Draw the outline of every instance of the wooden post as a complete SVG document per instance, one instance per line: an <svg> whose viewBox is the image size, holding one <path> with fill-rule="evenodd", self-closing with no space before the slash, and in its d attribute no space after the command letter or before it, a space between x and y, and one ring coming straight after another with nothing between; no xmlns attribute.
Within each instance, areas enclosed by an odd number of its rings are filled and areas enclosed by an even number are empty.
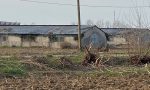
<svg viewBox="0 0 150 90"><path fill-rule="evenodd" d="M81 26L80 13L80 2L81 1L77 0L77 4L78 16L78 47L81 52Z"/></svg>

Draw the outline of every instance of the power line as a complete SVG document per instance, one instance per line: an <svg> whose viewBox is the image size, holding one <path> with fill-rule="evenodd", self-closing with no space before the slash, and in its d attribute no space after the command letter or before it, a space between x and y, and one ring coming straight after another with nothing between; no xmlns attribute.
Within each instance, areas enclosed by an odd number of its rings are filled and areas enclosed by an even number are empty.
<svg viewBox="0 0 150 90"><path fill-rule="evenodd" d="M150 6L112 6L110 5L106 6L92 5L80 5L81 7L85 7L98 8L105 8L103 7L108 8L150 8ZM66 6L78 6L74 4L58 3L53 3L43 1L45 2L42 1L30 0L29 0L19 0L22 1L31 2L43 4L49 4L53 5Z"/></svg>
<svg viewBox="0 0 150 90"><path fill-rule="evenodd" d="M39 3L48 4L61 5L63 5L74 6L78 6L73 4L68 4L56 3L45 2L32 0L19 0L22 1L30 2Z"/></svg>

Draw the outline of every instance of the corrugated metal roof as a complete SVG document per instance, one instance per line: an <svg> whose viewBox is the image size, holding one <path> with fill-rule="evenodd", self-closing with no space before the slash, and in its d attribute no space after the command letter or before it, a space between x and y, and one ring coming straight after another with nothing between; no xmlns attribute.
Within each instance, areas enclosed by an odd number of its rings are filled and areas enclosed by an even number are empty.
<svg viewBox="0 0 150 90"><path fill-rule="evenodd" d="M0 34L44 34L44 35L52 33L53 34L78 34L78 26L76 25L21 25L15 26L11 25L7 25L5 26L0 26ZM85 25L81 25L81 33L85 32L85 31L89 30L90 27L95 27L93 26Z"/></svg>
<svg viewBox="0 0 150 90"><path fill-rule="evenodd" d="M78 26L76 25L0 25L0 34L41 34L46 35L51 33L54 34L67 34L69 35L74 34L78 34ZM141 30L145 32L148 31L150 32L150 30L149 29L131 28L98 28L107 34L110 35L114 35L123 34L123 32L130 31L140 30L141 32ZM97 27L95 26L85 25L81 25L81 33L83 33L93 27Z"/></svg>
<svg viewBox="0 0 150 90"><path fill-rule="evenodd" d="M117 35L126 33L131 32L137 32L135 31L140 32L150 32L150 30L149 29L141 28L100 28L100 29L109 35Z"/></svg>

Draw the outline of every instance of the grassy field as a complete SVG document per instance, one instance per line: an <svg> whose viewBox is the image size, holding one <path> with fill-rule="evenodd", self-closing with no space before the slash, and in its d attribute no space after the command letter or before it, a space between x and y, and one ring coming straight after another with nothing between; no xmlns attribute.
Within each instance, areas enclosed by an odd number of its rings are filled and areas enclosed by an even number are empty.
<svg viewBox="0 0 150 90"><path fill-rule="evenodd" d="M82 66L81 63L83 61L84 57L84 52L79 52L76 50L71 50L67 49L63 50L54 50L46 48L0 48L0 89L3 90L42 90L49 90L47 89L54 90L64 90L68 89L83 90L89 90L87 89L97 90L101 89L108 90L112 89L114 90L118 89L129 90L139 90L150 90L150 65L141 65L137 66L133 65L129 62L129 57L126 55L120 55L113 54L115 55L110 55L107 53L100 53L97 55L103 56L104 60L108 60L106 59L109 58L111 59L103 65L97 67L92 64L88 66ZM70 65L62 65L60 61L60 57L61 57L64 56L73 63Z"/></svg>

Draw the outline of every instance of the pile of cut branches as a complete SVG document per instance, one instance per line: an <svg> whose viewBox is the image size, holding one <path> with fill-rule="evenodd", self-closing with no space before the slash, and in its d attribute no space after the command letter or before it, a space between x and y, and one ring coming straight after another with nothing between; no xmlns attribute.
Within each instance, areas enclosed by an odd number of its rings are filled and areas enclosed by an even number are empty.
<svg viewBox="0 0 150 90"><path fill-rule="evenodd" d="M96 61L97 55L93 53L90 52L90 48L88 49L85 45L85 54L83 62L82 60L82 65L87 66L89 64L95 63Z"/></svg>
<svg viewBox="0 0 150 90"><path fill-rule="evenodd" d="M61 57L60 60L60 62L63 67L67 67L74 66L73 62L67 58L65 57Z"/></svg>
<svg viewBox="0 0 150 90"><path fill-rule="evenodd" d="M150 50L148 50L145 55L135 55L130 57L131 64L137 65L150 63L150 56L148 55L149 51Z"/></svg>
<svg viewBox="0 0 150 90"><path fill-rule="evenodd" d="M32 70L36 70L34 69L39 70L47 70L50 68L48 66L49 62L47 58L46 57L42 57L34 56L28 59L29 60L25 60L19 61L27 68L25 69Z"/></svg>
<svg viewBox="0 0 150 90"><path fill-rule="evenodd" d="M150 63L150 56L144 56L137 55L130 57L131 64L138 65L143 64Z"/></svg>
<svg viewBox="0 0 150 90"><path fill-rule="evenodd" d="M101 56L98 57L98 55L94 53L91 52L91 47L87 48L85 45L85 55L83 60L82 63L83 66L93 65L97 67L102 66L107 62L109 62L110 59L106 60L103 60L105 59Z"/></svg>

